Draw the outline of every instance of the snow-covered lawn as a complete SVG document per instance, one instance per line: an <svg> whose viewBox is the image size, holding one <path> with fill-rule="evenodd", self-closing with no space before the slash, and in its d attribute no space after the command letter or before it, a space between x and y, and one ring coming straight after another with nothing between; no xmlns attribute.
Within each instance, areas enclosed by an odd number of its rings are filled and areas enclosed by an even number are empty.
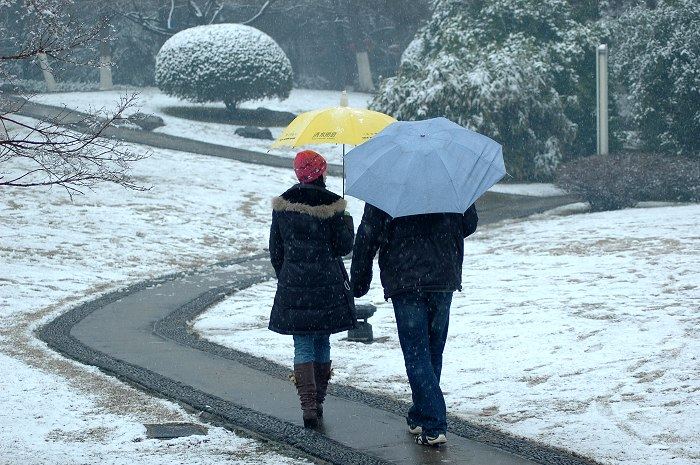
<svg viewBox="0 0 700 465"><path fill-rule="evenodd" d="M71 201L63 189L4 189L0 201L0 386L0 464L146 463L153 464L188 463L299 463L284 458L252 440L240 438L220 428L211 428L208 436L162 442L145 439L144 423L198 420L171 403L152 398L94 370L60 357L36 340L32 332L40 324L84 300L146 278L260 251L267 245L271 197L294 183L292 172L166 150L153 150L151 157L135 165L134 175L142 185L153 187L147 192L134 192L106 184ZM359 215L359 202L354 202L351 211ZM331 186L338 190L340 181L332 178Z"/></svg>
<svg viewBox="0 0 700 465"><path fill-rule="evenodd" d="M489 191L506 194L539 197L561 196L566 195L566 192L552 184L546 183L514 184L516 183L500 183L493 186Z"/></svg>
<svg viewBox="0 0 700 465"><path fill-rule="evenodd" d="M169 115L163 110L169 107L183 107L225 109L224 103L214 103L200 104L181 100L161 93L157 88L147 87L97 92L79 92L39 94L32 98L35 102L59 106L63 106L85 112L107 111L115 107L120 98L128 94L138 93L137 104L126 112L127 116L138 111L155 114L163 118L166 125L154 131L227 146L265 152L282 156L293 157L297 150L291 149L270 149L271 141L244 138L233 133L238 126L218 123L202 122ZM298 113L338 105L340 98L340 92L336 91L301 89L293 89L288 99L283 100L269 99L243 103L240 107L253 109L261 106L279 111ZM542 197L564 195L564 192L550 184L499 184L490 189L495 192ZM342 156L342 147L333 145L311 147L328 158L329 162L340 163ZM350 92L348 98L350 107L366 108L372 96L366 93ZM270 128L274 137L278 137L284 128Z"/></svg>
<svg viewBox="0 0 700 465"><path fill-rule="evenodd" d="M443 386L450 411L465 418L593 457L609 464L640 465L691 465L700 461L700 232L700 206L693 205L530 219L481 228L467 243L462 292L455 295L443 374ZM390 303L384 302L377 271L368 299L379 307L371 322L380 341L370 346L341 340L344 334L334 336L332 349L336 370L335 381L410 400ZM274 280L244 290L203 314L195 323L196 330L213 341L291 365L292 338L273 334L265 326L275 289Z"/></svg>
<svg viewBox="0 0 700 465"><path fill-rule="evenodd" d="M0 462L4 465L140 464L157 465L188 464L213 465L223 463L238 465L267 465L311 463L304 459L283 456L261 445L258 441L238 436L221 428L208 426L209 430L207 436L193 436L164 441L145 438L145 428L141 424L174 421L200 423L195 416L188 414L173 404L156 399L123 385L96 370L56 359L40 366L5 354L5 346L0 355L0 373L3 379L0 383L0 402L3 412L0 428ZM47 353L41 357L51 358Z"/></svg>

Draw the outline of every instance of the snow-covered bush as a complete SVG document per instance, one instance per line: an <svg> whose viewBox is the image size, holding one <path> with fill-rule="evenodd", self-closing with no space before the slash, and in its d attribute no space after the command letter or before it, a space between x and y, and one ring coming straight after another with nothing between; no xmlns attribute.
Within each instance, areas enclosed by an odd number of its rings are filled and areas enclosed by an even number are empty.
<svg viewBox="0 0 700 465"><path fill-rule="evenodd" d="M595 211L612 210L630 207L641 201L654 201L695 202L700 201L700 171L697 166L697 161L690 158L678 156L666 156L656 153L619 153L608 156L593 156L570 162L562 166L557 173L556 183L565 190L578 195L590 203L591 209Z"/></svg>
<svg viewBox="0 0 700 465"><path fill-rule="evenodd" d="M549 179L565 154L591 153L595 148L594 111L595 86L581 80L581 69L590 64L589 74L594 72L594 50L604 31L595 24L584 24L573 20L567 0L504 0L480 1L437 0L433 17L404 52L397 76L384 81L371 107L405 120L443 116L490 136L503 144L508 173L520 179Z"/></svg>
<svg viewBox="0 0 700 465"><path fill-rule="evenodd" d="M641 7L630 10L619 18L614 36L618 41L612 49L611 61L615 74L621 82L625 83L630 95L632 116L639 129L641 139L649 149L678 153L700 153L700 2L696 0L666 0L659 3L656 9Z"/></svg>
<svg viewBox="0 0 700 465"><path fill-rule="evenodd" d="M179 32L166 41L156 56L156 81L159 88L167 94L198 102L222 101L232 110L239 102L275 96L286 99L292 87L293 77L291 64L284 52L271 37L252 27L239 24L215 24L195 27Z"/></svg>

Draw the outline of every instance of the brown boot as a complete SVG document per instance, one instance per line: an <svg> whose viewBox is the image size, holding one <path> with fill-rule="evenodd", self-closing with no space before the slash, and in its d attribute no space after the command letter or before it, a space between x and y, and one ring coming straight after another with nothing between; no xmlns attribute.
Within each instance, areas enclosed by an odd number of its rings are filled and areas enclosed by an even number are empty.
<svg viewBox="0 0 700 465"><path fill-rule="evenodd" d="M295 382L303 413L304 426L307 428L315 428L318 424L318 415L316 395L316 386L314 372L314 366L313 362L294 365L294 372Z"/></svg>
<svg viewBox="0 0 700 465"><path fill-rule="evenodd" d="M326 396L328 384L332 374L331 362L326 363L315 363L314 368L316 391L317 410L319 418L323 418L323 403Z"/></svg>

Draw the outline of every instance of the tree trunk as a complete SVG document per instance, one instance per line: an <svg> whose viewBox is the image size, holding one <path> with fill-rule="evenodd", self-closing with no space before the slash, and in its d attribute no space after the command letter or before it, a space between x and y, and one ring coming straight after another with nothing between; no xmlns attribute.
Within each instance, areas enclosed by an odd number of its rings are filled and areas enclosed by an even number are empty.
<svg viewBox="0 0 700 465"><path fill-rule="evenodd" d="M358 72L358 81L360 90L365 91L370 91L374 90L370 65L368 53L367 51L360 51L356 53L356 57Z"/></svg>
<svg viewBox="0 0 700 465"><path fill-rule="evenodd" d="M342 86L341 89L346 89L353 84L352 60L349 57L349 50L348 48L350 41L342 25L337 24L335 28L336 42L341 45L341 50L335 57L336 64L333 67L336 77L336 82L340 82Z"/></svg>
<svg viewBox="0 0 700 465"><path fill-rule="evenodd" d="M104 39L100 44L100 81L99 90L111 90L113 87L111 64L111 55L109 43L107 39Z"/></svg>
<svg viewBox="0 0 700 465"><path fill-rule="evenodd" d="M224 103L226 107L229 112L235 112L239 109L237 109L237 104L238 102L230 98L224 98Z"/></svg>
<svg viewBox="0 0 700 465"><path fill-rule="evenodd" d="M355 50L355 60L357 68L357 72L359 89L363 91L370 91L374 89L371 72L369 58L365 41L365 37L361 30L363 26L360 19L358 11L352 7L351 2L345 2L345 12Z"/></svg>
<svg viewBox="0 0 700 465"><path fill-rule="evenodd" d="M38 53L38 62L42 72L46 85L48 92L54 92L57 90L57 86L45 53Z"/></svg>

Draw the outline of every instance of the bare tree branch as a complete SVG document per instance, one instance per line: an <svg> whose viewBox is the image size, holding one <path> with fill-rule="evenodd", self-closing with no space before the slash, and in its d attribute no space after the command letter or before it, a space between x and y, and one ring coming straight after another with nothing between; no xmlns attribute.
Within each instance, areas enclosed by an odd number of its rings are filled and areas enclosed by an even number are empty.
<svg viewBox="0 0 700 465"><path fill-rule="evenodd" d="M194 0L188 0L188 7L192 15L199 20L198 23L200 23L204 19L202 11L199 7Z"/></svg>
<svg viewBox="0 0 700 465"><path fill-rule="evenodd" d="M212 1L211 3L216 5L216 8L211 16L211 18L209 22L209 24L213 24L222 10L224 6L224 2L222 1Z"/></svg>
<svg viewBox="0 0 700 465"><path fill-rule="evenodd" d="M105 139L103 135L134 103L135 95L125 95L111 113L90 115L76 119L75 113L68 110L62 111L46 121L27 120L17 115L27 100L19 101L2 98L0 93L0 187L26 188L57 185L63 187L71 197L104 182L115 183L130 189L145 190L130 177L131 164L149 156L148 152L135 150L122 142ZM14 35L0 29L0 35L4 40L3 53L0 57L0 75L12 77L4 71L10 62L33 59L41 54L66 62L71 61L75 50L99 44L108 25L108 19L103 17L90 26L70 15L71 0L25 0L19 13L23 26ZM9 4L0 2L0 14L5 14L5 8L17 8L16 4Z"/></svg>
<svg viewBox="0 0 700 465"><path fill-rule="evenodd" d="M116 7L112 7L113 12L139 25L149 31L167 37L171 36L184 29L197 25L214 24L218 19L227 4L227 0L207 0L203 2L195 0L160 0L155 3L161 5L155 9L151 4L149 12L147 1L144 8L143 3L131 2L130 12ZM266 0L254 15L248 19L239 23L249 25L260 19L277 0ZM186 9L188 17L183 18L179 16L180 9ZM167 11L167 15L160 16L157 12L161 9ZM144 14L144 9L148 12Z"/></svg>
<svg viewBox="0 0 700 465"><path fill-rule="evenodd" d="M60 60L65 53L84 46L92 42L101 35L108 24L106 18L94 26L88 29L77 30L71 38L64 43L51 36L49 29L40 31L37 42L31 44L27 44L24 48L10 54L0 56L0 62L9 61L24 60L35 57L42 53L50 57Z"/></svg>
<svg viewBox="0 0 700 465"><path fill-rule="evenodd" d="M21 2L15 2L4 3L0 0L0 16L6 16L12 18L17 25L11 30L0 30L0 36L3 40L3 52L0 56L0 68L8 62L32 59L42 54L57 60L64 61L73 50L90 46L109 29L109 18L105 17L96 20L92 23L86 23L83 18L79 18L69 13L71 4L65 0L25 0ZM0 28L7 23L0 22Z"/></svg>
<svg viewBox="0 0 700 465"><path fill-rule="evenodd" d="M168 15L167 23L167 27L168 29L172 29L172 18L175 7L175 0L170 0L170 9Z"/></svg>
<svg viewBox="0 0 700 465"><path fill-rule="evenodd" d="M122 16L149 31L163 36L168 37L172 36L176 31L170 31L166 29L159 27L158 24L157 18L149 18L145 17L138 12L129 12L125 13L121 13Z"/></svg>
<svg viewBox="0 0 700 465"><path fill-rule="evenodd" d="M248 25L252 24L262 16L269 6L273 4L277 0L267 0L256 14L248 20L241 22L241 24Z"/></svg>

